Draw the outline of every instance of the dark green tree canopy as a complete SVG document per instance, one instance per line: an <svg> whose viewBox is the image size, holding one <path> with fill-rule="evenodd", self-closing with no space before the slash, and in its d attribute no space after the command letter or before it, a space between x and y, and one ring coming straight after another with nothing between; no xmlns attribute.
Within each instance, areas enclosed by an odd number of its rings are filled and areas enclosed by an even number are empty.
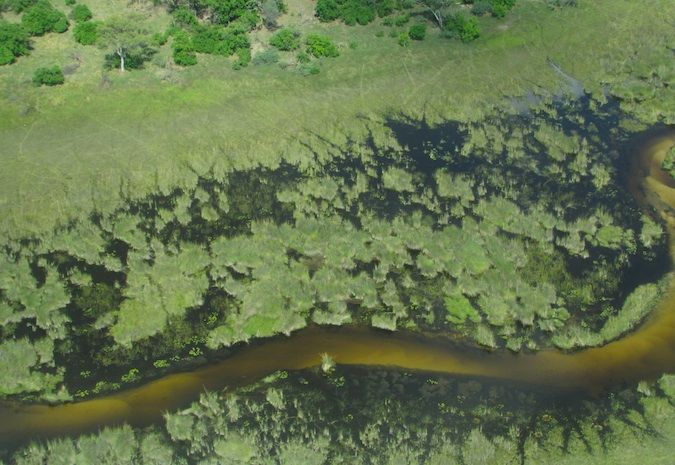
<svg viewBox="0 0 675 465"><path fill-rule="evenodd" d="M17 24L13 24L0 19L0 65L13 63L17 57L28 54L30 50L29 36L26 30L21 26Z"/></svg>
<svg viewBox="0 0 675 465"><path fill-rule="evenodd" d="M22 24L27 31L32 35L39 36L49 32L55 32L60 33L65 32L68 28L69 24L65 14L57 10L50 4L48 0L39 0L36 4L28 9L22 17Z"/></svg>

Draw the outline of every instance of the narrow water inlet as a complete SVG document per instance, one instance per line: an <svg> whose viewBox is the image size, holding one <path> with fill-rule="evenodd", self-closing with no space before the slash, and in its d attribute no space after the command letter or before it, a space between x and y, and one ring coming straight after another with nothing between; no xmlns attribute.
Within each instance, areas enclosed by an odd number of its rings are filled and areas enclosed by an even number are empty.
<svg viewBox="0 0 675 465"><path fill-rule="evenodd" d="M277 338L243 349L224 361L188 372L173 374L138 387L95 399L55 406L13 404L0 405L0 442L17 443L32 439L95 431L101 427L126 423L136 426L147 425L160 420L163 412L179 408L196 399L204 389L212 390L247 385L277 370L296 370L320 365L322 353L328 353L338 364L399 367L403 369L476 376L563 388L579 388L594 392L619 384L654 378L663 373L675 371L675 279L671 279L668 289L647 322L634 332L602 347L591 348L568 354L553 349L533 354L514 354L504 351L490 353L467 348L463 349L435 340L402 333L386 333L369 329L312 327L297 332L287 338ZM668 149L675 144L675 129L647 140L633 159L629 189L644 210L659 215L666 224L671 260L675 260L675 183L660 167Z"/></svg>

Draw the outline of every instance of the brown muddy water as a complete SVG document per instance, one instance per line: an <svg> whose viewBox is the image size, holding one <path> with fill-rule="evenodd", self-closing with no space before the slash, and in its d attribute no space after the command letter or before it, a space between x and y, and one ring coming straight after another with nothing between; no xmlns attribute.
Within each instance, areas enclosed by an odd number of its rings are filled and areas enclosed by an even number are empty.
<svg viewBox="0 0 675 465"><path fill-rule="evenodd" d="M188 372L173 374L137 387L99 398L56 406L9 404L0 405L0 442L19 443L32 439L95 431L104 426L126 423L138 426L148 425L161 419L162 413L182 407L197 398L202 391L236 387L250 384L275 371L304 369L320 365L323 352L329 354L337 364L396 367L408 370L476 376L541 386L547 388L570 388L597 392L614 385L655 378L663 373L675 371L675 279L672 279L667 291L649 319L634 332L604 346L567 353L551 350L530 354L479 351L416 335L383 332L367 329L314 327L299 331L287 338L276 338L244 348L226 360ZM671 260L675 260L675 182L659 168L667 150L675 144L675 129L646 140L632 163L629 188L644 210L661 217L667 226Z"/></svg>

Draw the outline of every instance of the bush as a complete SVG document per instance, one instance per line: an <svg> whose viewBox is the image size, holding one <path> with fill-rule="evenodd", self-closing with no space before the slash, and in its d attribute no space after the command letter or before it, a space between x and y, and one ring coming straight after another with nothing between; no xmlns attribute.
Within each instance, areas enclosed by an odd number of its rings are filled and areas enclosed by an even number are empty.
<svg viewBox="0 0 675 465"><path fill-rule="evenodd" d="M304 76L320 74L320 67L315 63L311 63L309 64L304 64L301 66L299 68L300 73Z"/></svg>
<svg viewBox="0 0 675 465"><path fill-rule="evenodd" d="M82 4L77 4L73 9L72 13L72 17L74 21L79 23L84 22L90 20L93 16L91 11L86 5Z"/></svg>
<svg viewBox="0 0 675 465"><path fill-rule="evenodd" d="M298 52L297 59L298 63L305 64L310 62L310 56L305 52L300 52L299 54Z"/></svg>
<svg viewBox="0 0 675 465"><path fill-rule="evenodd" d="M51 86L59 85L64 83L64 76L59 66L54 66L49 68L45 67L38 68L34 73L33 78L33 82L36 86L40 86L44 85Z"/></svg>
<svg viewBox="0 0 675 465"><path fill-rule="evenodd" d="M174 63L180 66L191 66L197 64L197 59L191 38L186 32L181 30L176 32L174 35L172 47L173 47L173 57Z"/></svg>
<svg viewBox="0 0 675 465"><path fill-rule="evenodd" d="M490 0L491 8L491 12L494 17L500 18L504 17L509 10L512 9L516 2L516 0Z"/></svg>
<svg viewBox="0 0 675 465"><path fill-rule="evenodd" d="M410 15L409 14L405 14L399 16L394 19L394 25L398 27L404 26L404 25L408 23L410 19Z"/></svg>
<svg viewBox="0 0 675 465"><path fill-rule="evenodd" d="M29 34L19 25L0 20L0 65L6 65L14 62L16 58L29 53Z"/></svg>
<svg viewBox="0 0 675 465"><path fill-rule="evenodd" d="M236 51L238 56L237 60L233 64L233 70L239 70L247 66L251 61L251 53L250 48L243 48Z"/></svg>
<svg viewBox="0 0 675 465"><path fill-rule="evenodd" d="M244 29L231 26L226 28L215 25L200 25L194 29L194 33L192 39L192 47L195 52L226 56L230 56L238 50L251 47Z"/></svg>
<svg viewBox="0 0 675 465"><path fill-rule="evenodd" d="M286 7L284 3L277 0L263 0L260 7L264 25L269 29L275 29L277 26L277 20L281 15Z"/></svg>
<svg viewBox="0 0 675 465"><path fill-rule="evenodd" d="M477 19L474 17L467 17L461 14L459 14L449 19L446 23L444 28L448 36L458 38L464 42L469 42L476 39L480 36L480 31Z"/></svg>
<svg viewBox="0 0 675 465"><path fill-rule="evenodd" d="M320 20L325 22L334 20L340 18L340 6L336 0L318 0L316 5L315 14Z"/></svg>
<svg viewBox="0 0 675 465"><path fill-rule="evenodd" d="M64 0L65 5L70 6L74 5L76 4L76 0Z"/></svg>
<svg viewBox="0 0 675 465"><path fill-rule="evenodd" d="M28 33L35 36L39 36L49 32L55 32L60 33L65 32L68 28L68 21L65 14L53 8L47 0L39 0L34 6L30 7L22 17L22 24Z"/></svg>
<svg viewBox="0 0 675 465"><path fill-rule="evenodd" d="M257 12L256 7L250 0L209 0L203 2L202 6L207 7L212 11L212 22L224 25L228 25L237 20L242 20L242 22L249 25L248 29L257 24L260 19Z"/></svg>
<svg viewBox="0 0 675 465"><path fill-rule="evenodd" d="M257 65L273 64L278 62L280 58L277 50L272 48L273 49L268 49L261 52L256 55L252 60L252 64Z"/></svg>
<svg viewBox="0 0 675 465"><path fill-rule="evenodd" d="M173 21L176 26L185 27L189 28L197 25L198 21L193 11L186 6L182 5L175 9L172 13Z"/></svg>
<svg viewBox="0 0 675 465"><path fill-rule="evenodd" d="M315 11L315 15L322 21L332 21L340 18L345 24L350 25L360 24L363 25L368 24L374 20L376 16L384 17L394 11L394 2L390 0L318 0Z"/></svg>
<svg viewBox="0 0 675 465"><path fill-rule="evenodd" d="M76 41L77 42L83 45L92 45L96 43L98 36L98 27L97 23L89 21L78 23L74 26L73 35Z"/></svg>
<svg viewBox="0 0 675 465"><path fill-rule="evenodd" d="M482 16L488 14L492 14L492 6L491 2L486 0L482 0L474 4L472 8L471 13L477 16Z"/></svg>
<svg viewBox="0 0 675 465"><path fill-rule="evenodd" d="M328 37L316 34L309 34L306 39L306 47L308 53L318 58L323 57L335 57L339 56L339 52L337 48L330 38Z"/></svg>
<svg viewBox="0 0 675 465"><path fill-rule="evenodd" d="M20 13L26 10L37 2L37 0L8 0L4 3L4 7L10 9L16 13ZM2 7L3 3L0 1L0 7Z"/></svg>
<svg viewBox="0 0 675 465"><path fill-rule="evenodd" d="M284 51L288 51L297 50L300 46L300 33L289 28L284 28L273 35L270 39L269 44L275 47L280 50Z"/></svg>
<svg viewBox="0 0 675 465"><path fill-rule="evenodd" d="M400 46L405 47L409 46L410 44L410 37L408 33L409 32L404 32L399 35L398 42Z"/></svg>
<svg viewBox="0 0 675 465"><path fill-rule="evenodd" d="M426 24L419 23L411 26L409 29L408 33L411 39L420 41L425 39L426 35L427 28Z"/></svg>

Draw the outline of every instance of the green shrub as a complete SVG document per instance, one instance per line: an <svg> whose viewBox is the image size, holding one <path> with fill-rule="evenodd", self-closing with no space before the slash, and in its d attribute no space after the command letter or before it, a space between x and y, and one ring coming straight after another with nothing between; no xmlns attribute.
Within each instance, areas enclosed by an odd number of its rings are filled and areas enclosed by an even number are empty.
<svg viewBox="0 0 675 465"><path fill-rule="evenodd" d="M74 5L76 4L76 0L64 0L65 5L70 6Z"/></svg>
<svg viewBox="0 0 675 465"><path fill-rule="evenodd" d="M48 67L50 68L44 67L38 68L34 73L33 78L33 82L36 86L40 86L44 85L51 86L59 85L64 83L64 76L59 66Z"/></svg>
<svg viewBox="0 0 675 465"><path fill-rule="evenodd" d="M185 27L189 28L197 25L198 21L193 11L186 6L182 5L176 9L172 12L173 22L176 26Z"/></svg>
<svg viewBox="0 0 675 465"><path fill-rule="evenodd" d="M73 9L72 13L72 17L74 21L79 23L84 22L90 20L93 16L92 12L86 5L82 4L77 4Z"/></svg>
<svg viewBox="0 0 675 465"><path fill-rule="evenodd" d="M257 4L249 0L210 0L198 3L210 9L212 13L212 22L223 25L228 25L235 21L239 20L242 24L246 24L248 29L257 24L260 20L257 10Z"/></svg>
<svg viewBox="0 0 675 465"><path fill-rule="evenodd" d="M337 0L318 0L316 5L315 14L320 20L325 22L332 21L340 17L340 6Z"/></svg>
<svg viewBox="0 0 675 465"><path fill-rule="evenodd" d="M376 16L384 17L394 11L394 2L391 0L318 0L315 11L315 15L322 21L332 21L340 18L345 24L350 25L360 24L363 25L368 24L374 20Z"/></svg>
<svg viewBox="0 0 675 465"><path fill-rule="evenodd" d="M251 53L250 48L241 48L236 51L238 58L233 64L233 70L239 70L247 66L251 61Z"/></svg>
<svg viewBox="0 0 675 465"><path fill-rule="evenodd" d="M339 52L337 48L330 38L328 37L316 34L309 34L306 39L306 47L308 53L318 58L323 57L335 57L339 56Z"/></svg>
<svg viewBox="0 0 675 465"><path fill-rule="evenodd" d="M409 32L404 32L399 35L398 40L399 45L403 47L407 47L410 43L410 37L408 33Z"/></svg>
<svg viewBox="0 0 675 465"><path fill-rule="evenodd" d="M297 56L297 59L298 63L305 64L310 62L310 56L305 52L299 52Z"/></svg>
<svg viewBox="0 0 675 465"><path fill-rule="evenodd" d="M279 62L280 57L278 51L273 48L272 49L268 49L261 52L255 55L252 60L252 64L257 65L273 64Z"/></svg>
<svg viewBox="0 0 675 465"><path fill-rule="evenodd" d="M176 64L180 66L191 66L197 64L197 58L191 37L183 30L175 32L172 45L173 51L173 59Z"/></svg>
<svg viewBox="0 0 675 465"><path fill-rule="evenodd" d="M408 33L411 39L420 41L425 39L426 35L427 28L426 24L418 23L410 26Z"/></svg>
<svg viewBox="0 0 675 465"><path fill-rule="evenodd" d="M382 24L382 25L387 26L389 27L394 25L394 18L392 17L387 17L383 19Z"/></svg>
<svg viewBox="0 0 675 465"><path fill-rule="evenodd" d="M14 62L16 58L29 53L29 35L21 25L9 23L0 19L0 65L6 65Z"/></svg>
<svg viewBox="0 0 675 465"><path fill-rule="evenodd" d="M300 33L292 29L288 28L283 28L271 37L269 43L273 46L280 50L285 51L290 51L297 50L300 46Z"/></svg>
<svg viewBox="0 0 675 465"><path fill-rule="evenodd" d="M195 52L227 56L234 54L237 50L251 47L244 29L230 26L226 28L216 25L199 25L194 29L194 33L192 37L192 47Z"/></svg>
<svg viewBox="0 0 675 465"><path fill-rule="evenodd" d="M309 64L304 64L299 68L299 72L304 76L315 75L320 73L320 67L315 63L307 63Z"/></svg>
<svg viewBox="0 0 675 465"><path fill-rule="evenodd" d="M498 18L503 18L507 13L511 9L512 9L516 2L516 0L490 0L491 7L491 11L492 15Z"/></svg>
<svg viewBox="0 0 675 465"><path fill-rule="evenodd" d="M486 0L482 0L475 3L472 8L471 13L477 16L482 16L488 14L492 14L492 5L490 1Z"/></svg>
<svg viewBox="0 0 675 465"><path fill-rule="evenodd" d="M7 0L4 4L4 7L11 10L16 13L20 13L26 10L30 7L36 4L37 0ZM0 1L0 7L2 7L3 3ZM3 8L0 8L2 10Z"/></svg>
<svg viewBox="0 0 675 465"><path fill-rule="evenodd" d="M399 16L394 19L394 25L398 27L404 26L404 25L408 23L410 19L410 15L409 14L405 14Z"/></svg>
<svg viewBox="0 0 675 465"><path fill-rule="evenodd" d="M97 23L89 21L78 23L74 26L73 35L76 41L77 42L83 45L92 45L96 43L98 36L98 27Z"/></svg>
<svg viewBox="0 0 675 465"><path fill-rule="evenodd" d="M477 19L474 17L469 17L459 14L450 18L445 24L444 28L448 36L458 38L464 42L469 42L477 39L480 35L480 31Z"/></svg>
<svg viewBox="0 0 675 465"><path fill-rule="evenodd" d="M39 36L49 32L54 32L61 33L67 30L69 24L65 14L53 8L47 0L39 0L36 4L28 9L23 15L21 20L22 24L28 33L35 36Z"/></svg>

